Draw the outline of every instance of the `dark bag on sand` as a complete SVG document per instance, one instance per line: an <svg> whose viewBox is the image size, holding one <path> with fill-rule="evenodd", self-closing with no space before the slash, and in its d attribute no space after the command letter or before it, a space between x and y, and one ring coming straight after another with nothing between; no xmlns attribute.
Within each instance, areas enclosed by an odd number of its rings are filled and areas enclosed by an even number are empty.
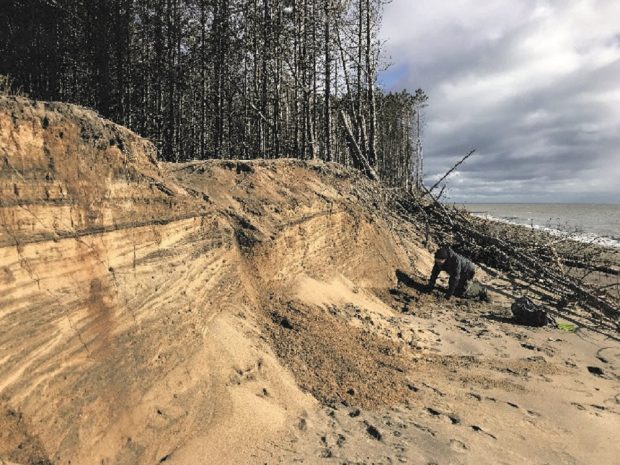
<svg viewBox="0 0 620 465"><path fill-rule="evenodd" d="M550 324L555 324L555 320L548 313L544 307L535 305L528 297L521 297L514 302L511 307L513 314L513 318L518 324L530 326L541 327Z"/></svg>

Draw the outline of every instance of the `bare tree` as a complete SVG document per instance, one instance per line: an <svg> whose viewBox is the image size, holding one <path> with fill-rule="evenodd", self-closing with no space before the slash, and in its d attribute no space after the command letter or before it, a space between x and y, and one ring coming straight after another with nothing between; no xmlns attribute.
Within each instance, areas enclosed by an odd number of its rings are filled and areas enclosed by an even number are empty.
<svg viewBox="0 0 620 465"><path fill-rule="evenodd" d="M8 4L0 18L0 74L5 74L34 98L60 99L93 107L105 116L127 126L156 143L161 159L175 161L188 159L278 157L319 158L354 166L369 176L393 185L412 183L412 167L420 167L415 148L416 99L407 93L385 94L376 86L380 47L376 38L383 0L102 0L96 3L79 0L31 1L17 0Z"/></svg>

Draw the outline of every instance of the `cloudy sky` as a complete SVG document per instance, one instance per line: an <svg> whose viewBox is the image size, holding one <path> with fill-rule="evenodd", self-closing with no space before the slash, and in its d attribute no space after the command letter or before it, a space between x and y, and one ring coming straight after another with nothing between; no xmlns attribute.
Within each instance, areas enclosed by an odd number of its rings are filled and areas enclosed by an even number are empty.
<svg viewBox="0 0 620 465"><path fill-rule="evenodd" d="M429 105L425 112L424 146L426 183L435 180L472 148L478 150L449 181L449 200L476 202L620 202L620 0L400 0L394 0L385 7L382 35L386 43L386 58L392 66L379 79L386 90L423 88L429 96Z"/></svg>

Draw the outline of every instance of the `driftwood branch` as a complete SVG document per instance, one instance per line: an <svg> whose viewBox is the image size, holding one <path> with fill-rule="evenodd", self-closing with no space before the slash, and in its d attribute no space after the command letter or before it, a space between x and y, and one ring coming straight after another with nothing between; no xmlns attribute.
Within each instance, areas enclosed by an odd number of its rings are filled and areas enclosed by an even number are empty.
<svg viewBox="0 0 620 465"><path fill-rule="evenodd" d="M489 226L493 223L475 218L455 208L441 204L428 188L422 185L422 195L418 198L404 191L402 196L408 196L408 201L400 200L399 212L406 221L431 225L431 235L436 242L454 241L458 242L459 248L470 258L479 263L507 272L515 278L525 283L526 288L531 287L540 289L558 299L559 313L574 314L572 310L561 307L561 302L579 302L583 309L590 312L588 320L603 329L616 331L620 330L620 311L618 303L609 295L604 294L604 290L615 287L613 284L596 288L563 267L568 267L572 270L585 269L590 273L595 272L603 273L610 278L618 276L618 268L592 260L600 253L597 249L585 248L567 241L562 251L557 250L553 241L540 243L540 239L521 235L504 237L499 237L497 229ZM427 194L432 202L426 207L419 204ZM420 212L424 213L424 218L419 218Z"/></svg>
<svg viewBox="0 0 620 465"><path fill-rule="evenodd" d="M436 198L437 201L439 201L443 195L446 189L446 185L445 183L442 187L442 188Z"/></svg>
<svg viewBox="0 0 620 465"><path fill-rule="evenodd" d="M445 179L453 172L465 161L472 155L475 153L476 149L473 149L458 162L449 170L444 174L441 179L434 184L428 191L431 192Z"/></svg>
<svg viewBox="0 0 620 465"><path fill-rule="evenodd" d="M454 227L454 224L452 220L450 215L446 209L433 195L429 189L427 189L423 184L422 187L426 194L428 194L433 201L434 205L438 206L440 210L444 215L444 217L450 225L452 227Z"/></svg>

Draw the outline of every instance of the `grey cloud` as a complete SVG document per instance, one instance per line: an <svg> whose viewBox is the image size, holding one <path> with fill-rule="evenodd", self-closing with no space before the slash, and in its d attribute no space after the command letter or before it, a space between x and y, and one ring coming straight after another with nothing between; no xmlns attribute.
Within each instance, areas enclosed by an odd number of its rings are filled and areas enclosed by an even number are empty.
<svg viewBox="0 0 620 465"><path fill-rule="evenodd" d="M429 178L435 178L446 170L471 148L477 148L477 154L461 167L459 177L450 181L452 196L520 201L562 201L578 199L582 201L620 201L620 103L620 60L611 47L620 47L618 30L592 38L589 30L575 40L580 46L568 50L558 47L558 52L567 56L556 58L553 47L549 53L549 65L540 60L532 64L520 45L530 40L533 34L541 35L541 28L521 10L514 23L507 24L495 35L484 29L494 22L488 21L479 28L472 24L467 29L457 24L450 35L450 21L438 28L424 45L408 46L407 38L401 30L397 32L398 39L390 45L393 62L409 71L392 80L393 89L423 87L430 96L430 107L426 110L425 147L425 167ZM484 86L489 78L491 83L500 73L506 73L508 83L513 72L521 86L513 89L500 89L506 96L492 94L498 89L490 86L488 94L469 94L464 82ZM407 0L396 0L387 7L400 9L401 16L413 11ZM496 1L497 14L510 13L510 2ZM559 72L551 65L558 60L558 66L577 65L573 70ZM416 16L411 18L413 32L416 22L424 22L423 11L416 11ZM446 94L447 85L457 89L457 95ZM384 35L390 38L389 21L384 27ZM524 80L520 74L531 69L533 73ZM546 2L549 8L557 8L560 3ZM409 40L420 40L414 31ZM563 21L572 21L572 17L562 17Z"/></svg>

